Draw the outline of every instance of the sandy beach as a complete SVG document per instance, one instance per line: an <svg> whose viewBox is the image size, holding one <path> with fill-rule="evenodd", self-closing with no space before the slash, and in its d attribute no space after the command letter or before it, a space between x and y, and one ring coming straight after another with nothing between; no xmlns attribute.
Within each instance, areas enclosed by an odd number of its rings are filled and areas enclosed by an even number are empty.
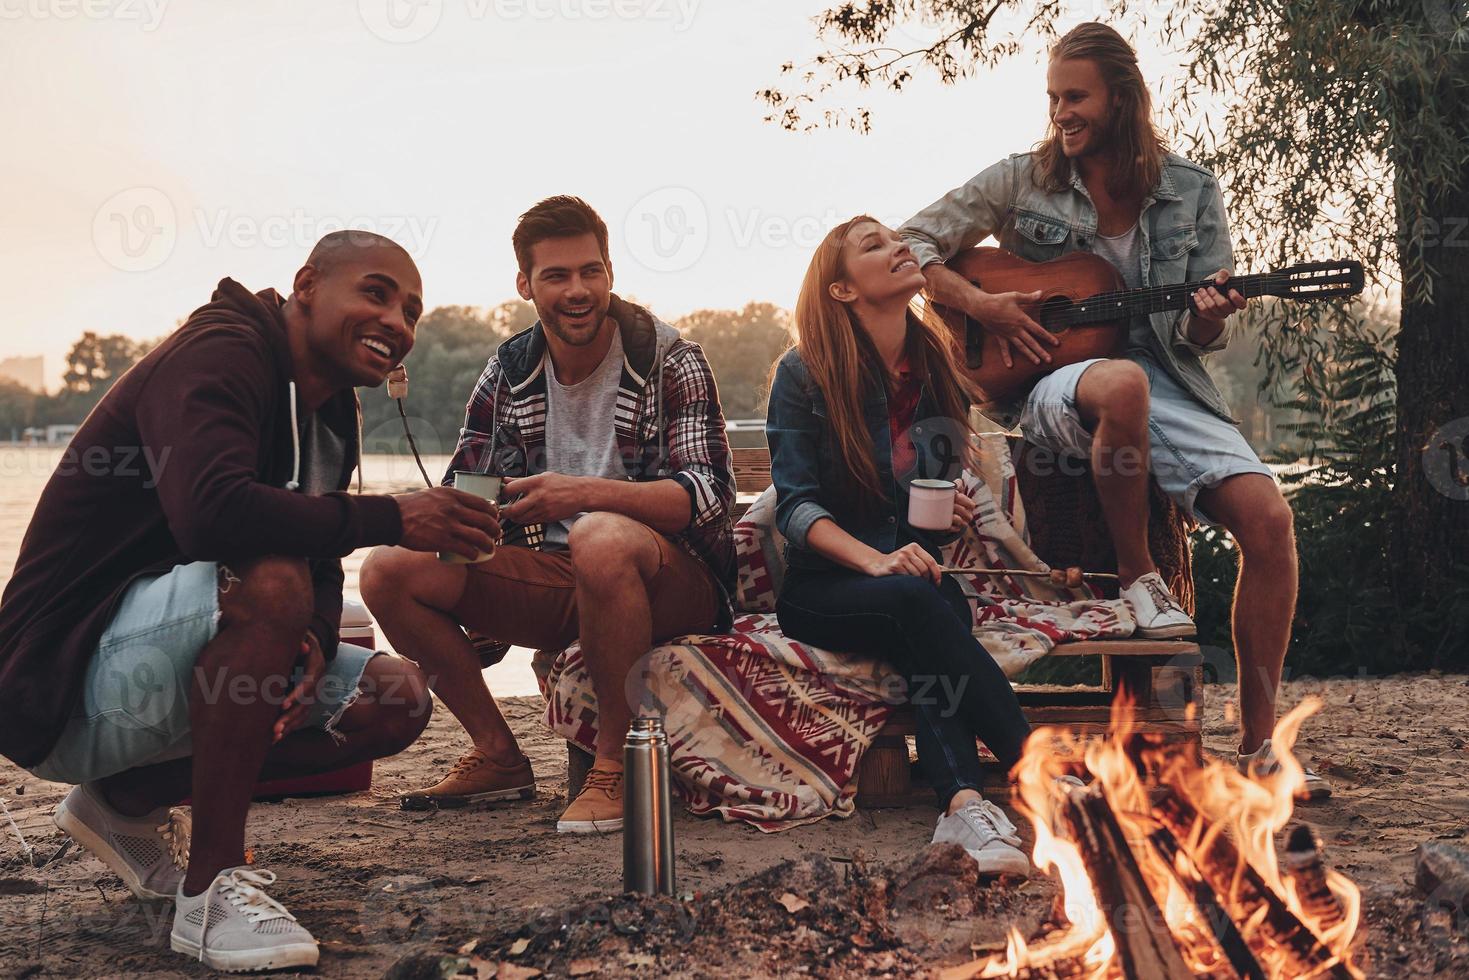
<svg viewBox="0 0 1469 980"><path fill-rule="evenodd" d="M568 955L559 938L581 919L606 922L620 888L620 838L557 836L553 826L566 801L564 744L541 725L539 698L511 698L505 709L537 773L540 795L529 803L430 813L404 812L396 795L452 765L466 739L441 707L424 738L400 756L379 764L371 793L256 805L247 836L257 864L281 875L275 893L321 941L320 976L377 978L413 952L451 953L479 941L480 955L510 963L501 976L568 975ZM1054 887L1047 879L972 885L965 901L903 901L904 889L917 887L899 870L928 842L936 812L928 806L876 810L775 835L679 813L676 823L678 890L685 900L661 905L666 942L656 954L598 940L590 955L574 961L589 976L915 976L1001 942L1011 922L1026 933L1048 910ZM1327 704L1303 729L1302 753L1336 784L1336 798L1297 811L1319 830L1332 861L1364 888L1366 925L1363 941L1369 976L1469 976L1466 924L1429 911L1412 887L1415 848L1426 839L1469 840L1464 676L1417 675L1367 680L1296 681L1286 685L1285 704L1318 693ZM0 851L0 975L23 977L131 976L184 977L208 973L167 949L172 909L139 904L100 862L74 847L38 869L28 862L8 827ZM812 894L851 890L881 874L899 883L898 898L884 914L892 948L873 950L852 942L862 922L826 923L826 929L847 932L836 945L771 901L828 866L838 877L810 882ZM0 794L34 854L51 860L66 841L51 823L51 812L66 790L6 763L0 767ZM1232 745L1232 688L1212 685L1207 691L1206 748L1222 753ZM736 885L787 860L813 862L740 887ZM708 918L708 908L730 889L723 916L742 916L738 923ZM747 921L757 906L763 918L757 929Z"/></svg>

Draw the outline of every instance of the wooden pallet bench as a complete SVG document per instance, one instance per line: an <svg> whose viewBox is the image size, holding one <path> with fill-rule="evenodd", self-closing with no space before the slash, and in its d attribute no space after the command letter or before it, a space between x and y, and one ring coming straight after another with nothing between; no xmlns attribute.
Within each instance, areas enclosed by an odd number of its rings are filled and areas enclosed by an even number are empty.
<svg viewBox="0 0 1469 980"><path fill-rule="evenodd" d="M1081 685L1017 684L1016 692L1026 716L1033 726L1057 726L1087 737L1103 734L1108 728L1114 699L1124 694L1134 706L1134 730L1197 753L1201 749L1202 659L1197 643L1183 641L1126 639L1073 642L1058 645L1048 656L1062 658L1096 658L1100 667L1100 683ZM905 706L896 710L864 755L858 770L857 803L869 807L908 805L929 795L913 778L911 740L915 732L913 711ZM736 520L771 483L768 448L733 449L733 469L737 486ZM593 757L568 741L568 775L570 796L578 794ZM1186 543L1185 531L1176 526L1163 528L1154 539ZM1062 487L1062 497L1085 494L1089 479L1082 475L1083 484ZM1188 579L1186 549L1172 579ZM1174 586L1189 606L1193 592ZM993 765L991 775L997 785L1005 776ZM1158 519L1160 502L1154 500L1154 518ZM1177 522L1178 515L1170 513L1163 520Z"/></svg>

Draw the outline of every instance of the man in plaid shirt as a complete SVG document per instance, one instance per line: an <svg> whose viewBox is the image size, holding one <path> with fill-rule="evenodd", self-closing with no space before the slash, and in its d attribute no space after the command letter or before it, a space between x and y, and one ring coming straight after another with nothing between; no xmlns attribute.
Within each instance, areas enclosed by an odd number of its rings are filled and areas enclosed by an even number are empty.
<svg viewBox="0 0 1469 980"><path fill-rule="evenodd" d="M730 509L735 494L728 443L714 379L700 348L643 309L614 296L606 224L583 200L563 195L540 202L522 216L513 235L520 296L536 305L539 322L501 344L476 385L446 484L457 470L505 476L500 546L484 561L449 563L396 548L374 551L361 572L361 592L396 651L420 664L435 692L466 728L475 744L441 781L406 796L404 802L455 805L477 800L529 798L535 794L532 770L482 679L480 658L460 627L508 643L543 649L560 649L579 639L598 700L597 759L581 793L557 822L561 832L608 832L622 829L622 744L631 718L628 672L653 644L674 636L729 628L735 568Z"/></svg>

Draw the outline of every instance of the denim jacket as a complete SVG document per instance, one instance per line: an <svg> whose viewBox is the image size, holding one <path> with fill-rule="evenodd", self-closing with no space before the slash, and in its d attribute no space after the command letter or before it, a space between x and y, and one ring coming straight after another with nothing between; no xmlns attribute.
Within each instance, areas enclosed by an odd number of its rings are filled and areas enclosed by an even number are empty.
<svg viewBox="0 0 1469 980"><path fill-rule="evenodd" d="M951 447L964 444L959 424L940 417L928 384L924 383L910 430L917 458L912 472L894 474L886 392L879 384L863 398L863 413L871 439L880 484L887 490L876 508L863 512L853 494L853 481L841 460L824 397L801 358L798 348L792 348L779 360L770 393L766 429L771 459L771 478L777 494L776 525L786 540L786 564L790 568L829 569L839 566L808 547L807 534L820 518L829 518L854 538L886 555L907 543L918 542L937 559L940 547L956 535L912 528L907 522L908 482L916 478L957 480L963 466Z"/></svg>
<svg viewBox="0 0 1469 980"><path fill-rule="evenodd" d="M1076 250L1091 251L1097 231L1097 211L1074 165L1069 190L1058 193L1045 192L1033 181L1034 155L1024 152L999 161L911 218L899 229L922 266L947 259L993 235L1002 247L1030 261L1045 261ZM1151 287L1204 279L1222 268L1233 270L1233 253L1220 190L1215 175L1171 152L1166 155L1159 183L1143 201L1139 223L1142 281ZM1189 341L1186 332L1190 313L1179 311L1151 314L1152 340L1148 353L1204 406L1225 420L1235 422L1228 405L1202 363L1201 356L1225 348L1234 319L1206 348ZM1012 423L1016 406L1003 405L997 411Z"/></svg>

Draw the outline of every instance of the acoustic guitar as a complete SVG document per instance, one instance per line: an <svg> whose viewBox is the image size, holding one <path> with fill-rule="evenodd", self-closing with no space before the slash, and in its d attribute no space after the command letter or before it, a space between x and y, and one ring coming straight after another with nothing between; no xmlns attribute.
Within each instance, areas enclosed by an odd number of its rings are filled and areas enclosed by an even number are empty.
<svg viewBox="0 0 1469 980"><path fill-rule="evenodd" d="M1051 363L1033 364L1025 354L1012 350L1013 368L1004 366L997 337L959 309L935 303L934 308L962 341L969 375L991 401L1007 400L1025 394L1041 377L1062 366L1094 358L1122 356L1127 347L1129 323L1133 316L1192 308L1191 293L1215 282L1211 279L1165 286L1127 289L1115 267L1095 253L1073 252L1045 262L1032 262L998 247L978 246L959 254L947 264L979 288L991 293L1043 291L1037 303L1021 305L1025 312L1061 340L1059 346L1047 346ZM1247 297L1272 296L1296 300L1318 300L1359 294L1365 285L1362 264L1352 261L1303 263L1261 274L1231 276L1226 286Z"/></svg>

